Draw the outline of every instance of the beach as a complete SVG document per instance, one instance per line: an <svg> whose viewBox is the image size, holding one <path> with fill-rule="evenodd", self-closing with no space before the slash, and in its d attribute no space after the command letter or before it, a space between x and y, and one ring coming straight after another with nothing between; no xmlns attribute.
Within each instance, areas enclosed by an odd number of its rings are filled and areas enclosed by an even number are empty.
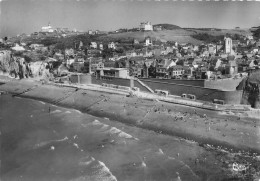
<svg viewBox="0 0 260 181"><path fill-rule="evenodd" d="M64 132L58 136L49 137L52 127L55 123L45 122L38 119L41 123L39 128L45 127L44 136L27 144L32 148L25 149L23 145L21 149L29 150L34 148L44 148L49 151L56 148L55 144L70 142L70 146L81 152L80 146L84 144L82 153L87 147L90 157L85 158L85 162L93 161L92 157L96 160L105 164L112 174L108 174L114 179L121 180L145 180L161 180L155 176L171 180L180 178L184 180L215 180L219 180L232 177L232 162L248 162L252 164L248 170L248 174L252 176L259 172L259 161L257 156L260 152L259 143L259 123L254 119L245 118L237 115L223 115L213 111L199 109L139 98L80 89L69 87L61 87L50 85L43 85L34 81L23 81L13 80L1 85L0 90L11 93L14 97L9 96L8 100L13 99L7 103L10 109L8 113L1 112L1 120L8 123L11 110L11 105L17 105L16 101L28 101L31 105L26 112L28 117L37 115L39 110L43 115L62 122L62 126L57 125L54 132ZM106 152L100 151L115 141L119 143L115 147L119 152L112 151ZM71 143L72 136L82 134L80 142ZM149 171L141 171L135 168L146 166L150 164ZM123 162L135 164L126 166L127 170L123 173ZM5 174L6 178L11 178L17 170ZM93 145L102 147L95 151L91 151ZM44 107L34 110L34 104ZM116 140L110 136L114 134L121 139ZM37 137L38 131L32 135L28 134L29 137ZM73 178L66 177L66 180L74 180L78 174ZM131 166L129 177L125 174ZM64 147L60 150L68 150L68 145ZM148 151L149 159L146 163L146 155ZM157 162L164 169L158 169ZM4 170L14 170L11 168L5 168ZM91 155L94 153L100 153L100 155ZM46 175L41 175L44 181ZM32 115L31 110L37 111ZM32 121L24 125L33 124ZM179 168L186 168L180 172ZM84 177L90 176L87 172ZM178 159L182 162L174 162ZM69 164L67 169L72 168ZM140 156L129 156L132 154ZM45 174L52 172L48 170ZM14 122L20 120L16 118ZM128 147L122 146L130 144ZM123 158L128 157L127 161ZM24 97L21 99L15 97ZM22 153L17 151L18 155ZM9 134L10 130L5 133ZM30 100L24 98L35 99ZM54 106L62 106L58 108Z"/></svg>

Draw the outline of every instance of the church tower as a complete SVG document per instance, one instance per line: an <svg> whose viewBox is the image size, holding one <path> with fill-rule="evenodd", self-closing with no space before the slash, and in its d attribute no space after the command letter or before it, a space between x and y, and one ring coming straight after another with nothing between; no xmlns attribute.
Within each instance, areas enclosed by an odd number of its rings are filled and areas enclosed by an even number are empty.
<svg viewBox="0 0 260 181"><path fill-rule="evenodd" d="M230 38L226 37L224 38L225 42L225 52L224 53L228 54L232 54L233 49L232 48L232 39Z"/></svg>

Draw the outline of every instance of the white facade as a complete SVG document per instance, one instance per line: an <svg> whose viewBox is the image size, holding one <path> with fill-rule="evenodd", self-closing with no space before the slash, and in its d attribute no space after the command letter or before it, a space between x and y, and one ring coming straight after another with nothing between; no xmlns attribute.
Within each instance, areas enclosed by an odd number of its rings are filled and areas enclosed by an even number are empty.
<svg viewBox="0 0 260 181"><path fill-rule="evenodd" d="M153 31L153 27L151 23L152 22L142 22L140 25L140 29L146 31Z"/></svg>
<svg viewBox="0 0 260 181"><path fill-rule="evenodd" d="M49 22L48 26L44 27L41 28L42 33L43 32L47 32L50 33L54 32L54 30L51 26Z"/></svg>
<svg viewBox="0 0 260 181"><path fill-rule="evenodd" d="M115 49L116 47L114 42L110 42L108 45L108 48Z"/></svg>
<svg viewBox="0 0 260 181"><path fill-rule="evenodd" d="M90 47L96 49L97 49L97 43L95 42L91 42Z"/></svg>
<svg viewBox="0 0 260 181"><path fill-rule="evenodd" d="M228 54L232 54L233 51L232 46L232 39L231 38L227 38L225 37L224 41L225 39L225 52L224 53Z"/></svg>
<svg viewBox="0 0 260 181"><path fill-rule="evenodd" d="M251 35L246 35L246 38L250 40L253 40L253 36Z"/></svg>
<svg viewBox="0 0 260 181"><path fill-rule="evenodd" d="M103 44L99 44L99 49L102 50L103 50Z"/></svg>
<svg viewBox="0 0 260 181"><path fill-rule="evenodd" d="M147 37L145 40L145 46L147 46L152 45L152 41L150 37Z"/></svg>

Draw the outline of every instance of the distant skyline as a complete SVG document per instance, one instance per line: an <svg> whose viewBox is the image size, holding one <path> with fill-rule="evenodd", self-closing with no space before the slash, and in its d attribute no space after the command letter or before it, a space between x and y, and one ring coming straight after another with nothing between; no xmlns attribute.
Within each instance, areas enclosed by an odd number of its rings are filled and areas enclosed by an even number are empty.
<svg viewBox="0 0 260 181"><path fill-rule="evenodd" d="M131 28L138 27L141 21L151 21L152 24L165 23L173 24L181 27L200 28L218 28L231 29L236 27L247 28L260 25L260 2L256 2L252 1L248 2L244 1L243 2L223 1L204 1L200 2L196 0L192 2L180 0L176 1L170 0L162 0L160 1L150 0L78 0L0 0L0 36L12 36L23 33L31 33L36 31L40 31L42 26L47 26L50 21L53 28L64 27L85 31L90 30L112 31L121 28Z"/></svg>

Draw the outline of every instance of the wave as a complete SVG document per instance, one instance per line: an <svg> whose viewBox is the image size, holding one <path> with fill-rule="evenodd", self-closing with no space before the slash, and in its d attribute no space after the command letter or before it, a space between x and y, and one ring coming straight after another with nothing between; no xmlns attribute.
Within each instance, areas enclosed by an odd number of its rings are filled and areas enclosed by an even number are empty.
<svg viewBox="0 0 260 181"><path fill-rule="evenodd" d="M70 111L66 111L65 113L70 114L71 112Z"/></svg>
<svg viewBox="0 0 260 181"><path fill-rule="evenodd" d="M99 122L101 121L95 120L90 124L95 125L103 125L103 123Z"/></svg>
<svg viewBox="0 0 260 181"><path fill-rule="evenodd" d="M80 114L83 114L81 111L74 109L74 111Z"/></svg>
<svg viewBox="0 0 260 181"><path fill-rule="evenodd" d="M57 140L51 140L42 142L37 144L33 146L33 149L36 149L47 145L51 143L60 142L62 142L68 140L68 139L67 135L65 138Z"/></svg>
<svg viewBox="0 0 260 181"><path fill-rule="evenodd" d="M131 139L129 138L133 138L134 137L124 132L120 132L118 136L121 137Z"/></svg>
<svg viewBox="0 0 260 181"><path fill-rule="evenodd" d="M88 160L79 162L79 165L82 166L90 166L93 162L94 166L89 167L90 169L94 169L94 172L93 172L89 175L80 176L80 177L70 180L73 181L77 181L88 180L99 181L97 180L104 181L117 181L117 179L112 173L109 169L103 162L96 160L92 157L87 157L87 159Z"/></svg>
<svg viewBox="0 0 260 181"><path fill-rule="evenodd" d="M49 113L51 113L51 114L63 112L60 110L55 110Z"/></svg>
<svg viewBox="0 0 260 181"><path fill-rule="evenodd" d="M107 131L111 134L118 134L119 137L129 139L133 139L138 140L140 139L136 138L129 134L125 132L124 132L121 130L115 127L113 127Z"/></svg>
<svg viewBox="0 0 260 181"><path fill-rule="evenodd" d="M107 131L112 134L116 134L121 132L122 131L114 127L113 127L109 130Z"/></svg>
<svg viewBox="0 0 260 181"><path fill-rule="evenodd" d="M89 157L91 158L86 161L83 161L79 162L79 165L82 166L86 166L90 165L94 160L95 162L95 158L91 157ZM87 158L89 158L88 156Z"/></svg>
<svg viewBox="0 0 260 181"><path fill-rule="evenodd" d="M159 148L159 152L158 153L162 155L164 154L164 153L161 148Z"/></svg>
<svg viewBox="0 0 260 181"><path fill-rule="evenodd" d="M113 175L109 169L103 162L99 161L98 160L98 164L99 164L97 168L99 169L98 171L98 175L96 177L101 180L104 181L117 181L117 178Z"/></svg>
<svg viewBox="0 0 260 181"><path fill-rule="evenodd" d="M44 105L47 103L40 101L39 101L37 101Z"/></svg>
<svg viewBox="0 0 260 181"><path fill-rule="evenodd" d="M102 131L108 130L106 129L110 126L109 125L103 124L103 126L99 129Z"/></svg>

